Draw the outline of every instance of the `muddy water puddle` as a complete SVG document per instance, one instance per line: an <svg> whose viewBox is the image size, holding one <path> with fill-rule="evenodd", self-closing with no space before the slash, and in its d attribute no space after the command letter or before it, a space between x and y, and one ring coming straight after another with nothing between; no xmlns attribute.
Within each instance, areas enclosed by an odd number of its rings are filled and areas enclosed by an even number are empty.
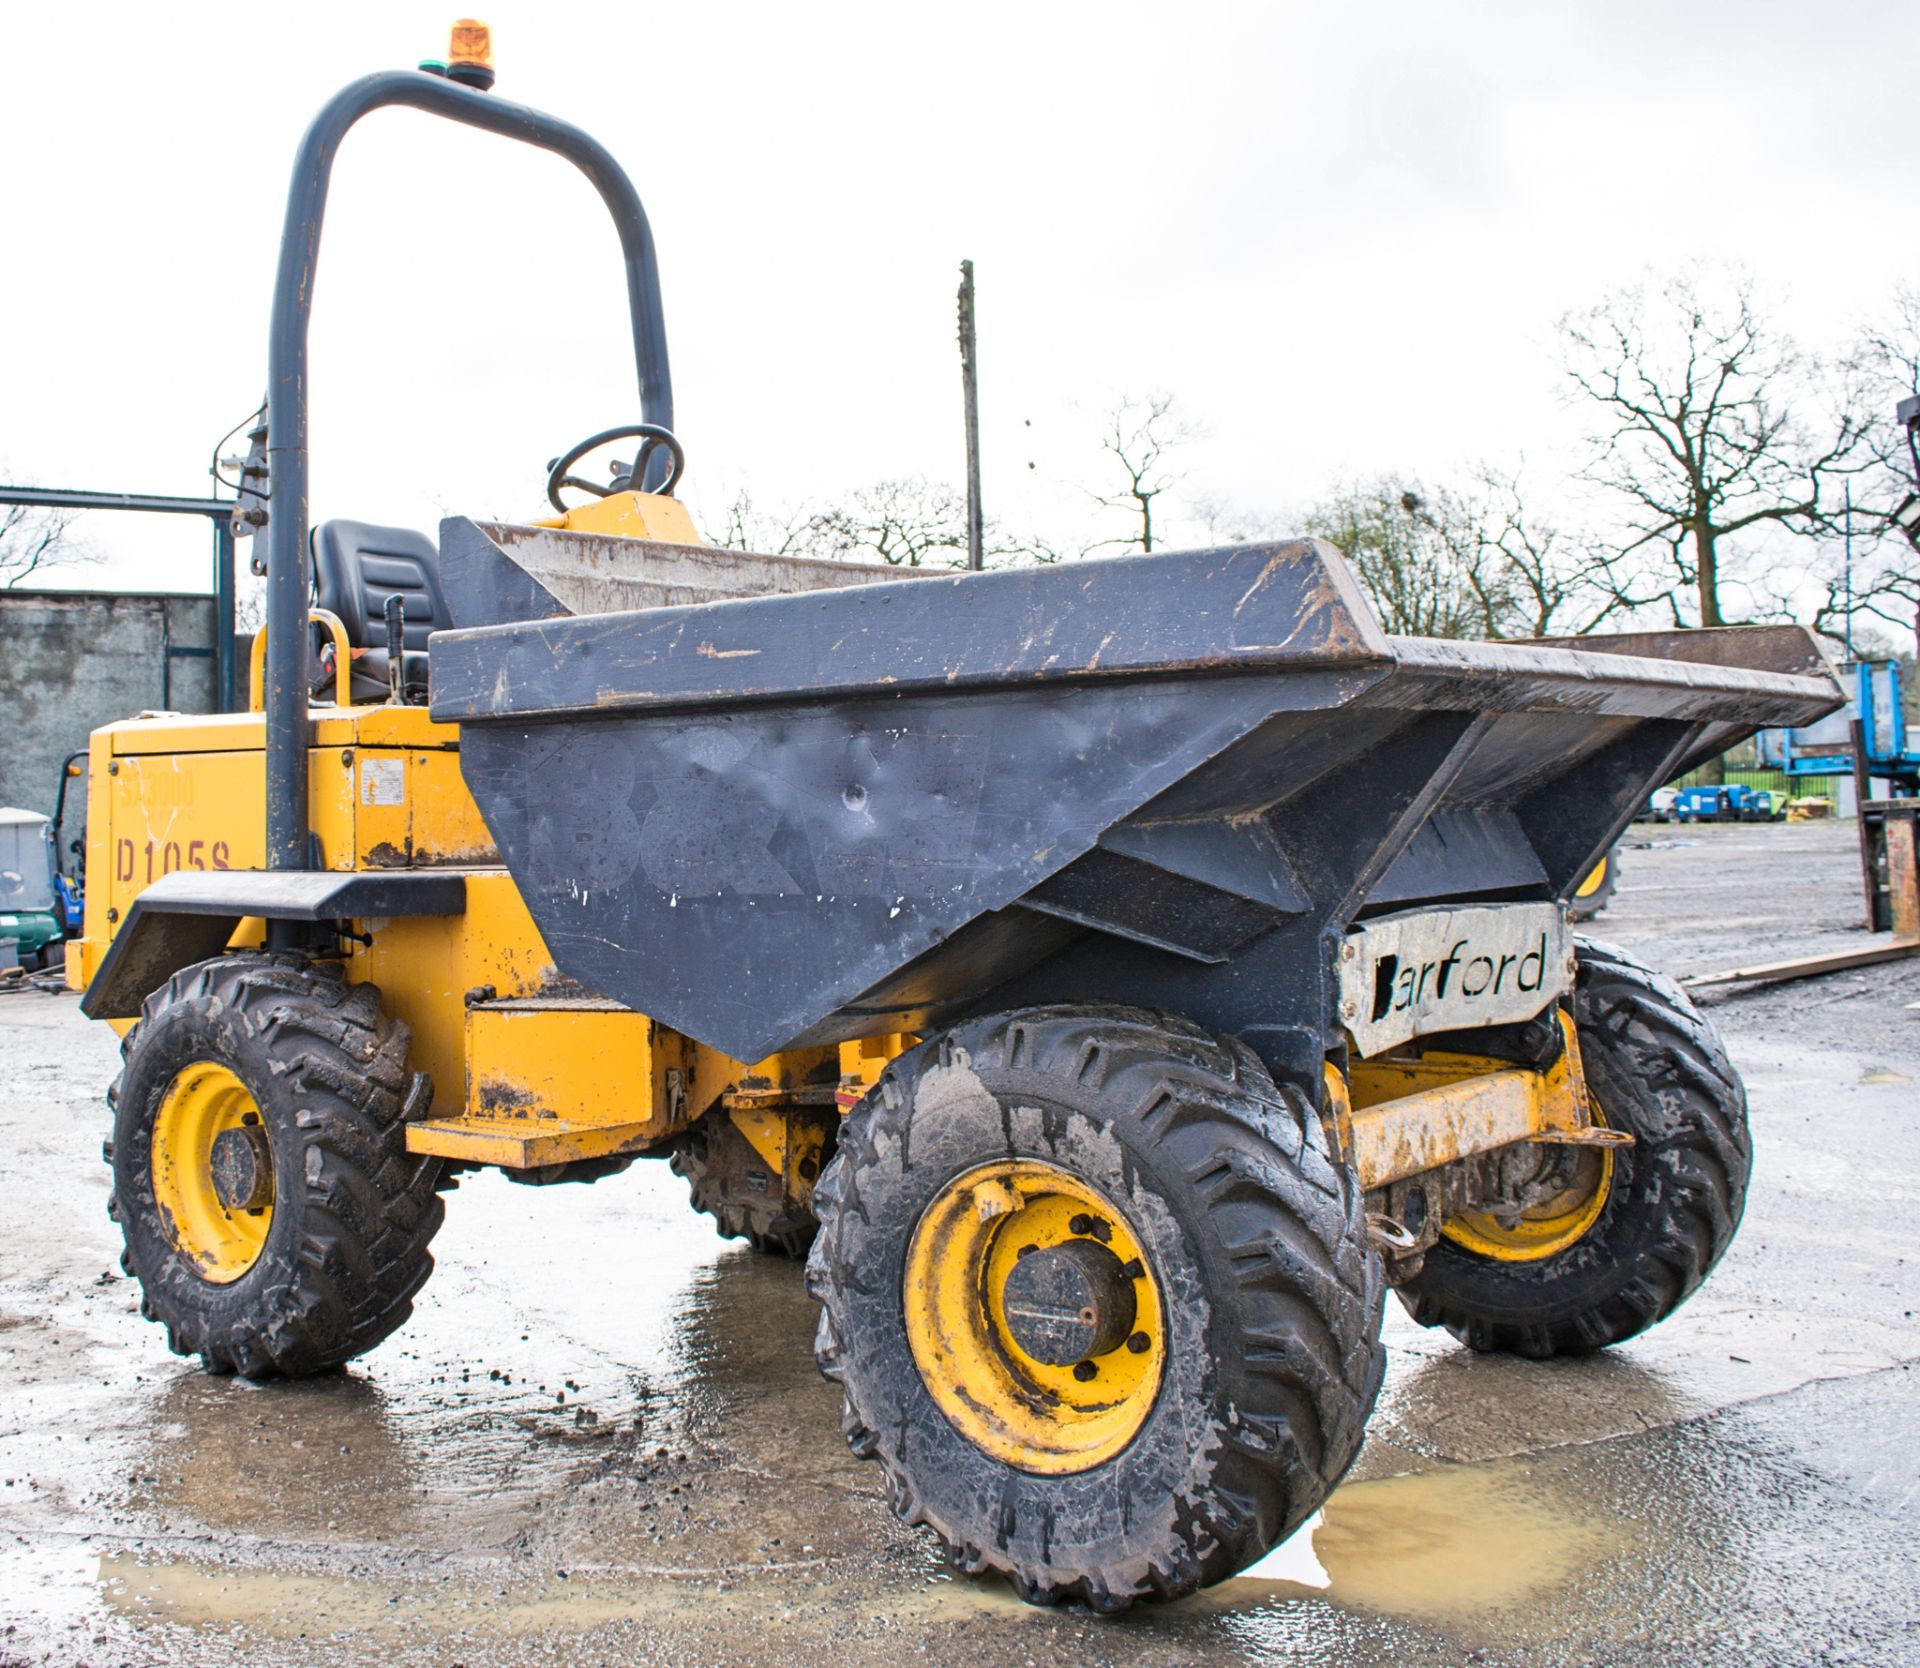
<svg viewBox="0 0 1920 1668"><path fill-rule="evenodd" d="M359 1641L428 1636L499 1640L530 1636L573 1637L620 1625L700 1627L722 1606L748 1598L791 1615L853 1603L911 1625L963 1620L1030 1633L1050 1626L1049 1614L1024 1607L1001 1582L935 1577L876 1591L844 1564L798 1544L755 1563L556 1567L542 1559L537 1570L511 1555L426 1558L371 1546L325 1548L332 1570L286 1543L266 1558L221 1553L211 1546L93 1546L70 1542L31 1557L0 1560L43 1593L66 1592L45 1619L161 1647L170 1631L262 1641ZM1326 1636L1343 1611L1413 1622L1463 1640L1498 1631L1511 1638L1524 1611L1552 1608L1575 1577L1617 1546L1618 1527L1593 1514L1564 1483L1525 1463L1499 1461L1348 1484L1297 1534L1244 1575L1187 1603L1135 1617L1151 1632L1232 1641L1255 1656Z"/></svg>
<svg viewBox="0 0 1920 1668"><path fill-rule="evenodd" d="M1451 1467L1345 1485L1299 1532L1237 1578L1206 1595L1201 1602L1244 1613L1312 1596L1340 1606L1431 1624L1450 1632L1483 1619L1552 1604L1559 1592L1602 1557L1618 1551L1619 1526L1533 1464L1508 1461Z"/></svg>
<svg viewBox="0 0 1920 1668"><path fill-rule="evenodd" d="M228 1628L267 1638L365 1637L425 1630L494 1636L586 1633L614 1622L660 1616L701 1595L682 1572L627 1570L612 1578L585 1573L501 1586L496 1572L470 1568L451 1574L400 1570L356 1576L195 1561L156 1561L123 1552L99 1557L96 1579L104 1608L123 1621L160 1621L197 1630ZM694 1572L709 1593L716 1572Z"/></svg>

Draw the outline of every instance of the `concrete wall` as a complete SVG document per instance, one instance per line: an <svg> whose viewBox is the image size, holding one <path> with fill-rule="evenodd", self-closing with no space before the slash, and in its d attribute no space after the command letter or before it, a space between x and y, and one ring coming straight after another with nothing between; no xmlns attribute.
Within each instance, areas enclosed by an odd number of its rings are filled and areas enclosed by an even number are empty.
<svg viewBox="0 0 1920 1668"><path fill-rule="evenodd" d="M201 713L214 710L214 608L211 596L0 590L0 802L52 814L61 759L84 746L92 728L152 708ZM85 801L68 807L69 832L78 834Z"/></svg>

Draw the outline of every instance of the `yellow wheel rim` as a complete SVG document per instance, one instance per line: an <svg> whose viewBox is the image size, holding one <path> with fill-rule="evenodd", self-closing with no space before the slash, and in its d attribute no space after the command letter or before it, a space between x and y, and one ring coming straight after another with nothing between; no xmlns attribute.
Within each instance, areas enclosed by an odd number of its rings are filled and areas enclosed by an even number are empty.
<svg viewBox="0 0 1920 1668"><path fill-rule="evenodd" d="M224 1065L202 1060L183 1069L168 1086L155 1115L151 1147L154 1196L162 1220L177 1250L211 1283L227 1284L241 1277L257 1261L272 1224L270 1171L264 1203L228 1209L214 1183L214 1143L225 1132L259 1128L260 1116L255 1100L240 1079Z"/></svg>
<svg viewBox="0 0 1920 1668"><path fill-rule="evenodd" d="M1603 857L1588 874L1574 894L1578 898L1589 897L1599 890L1606 880L1609 858Z"/></svg>
<svg viewBox="0 0 1920 1668"><path fill-rule="evenodd" d="M1098 1191L1059 1167L1031 1160L1002 1160L970 1170L947 1184L923 1212L908 1245L904 1287L905 1324L915 1364L936 1403L958 1433L993 1458L1030 1473L1067 1474L1091 1469L1122 1451L1141 1429L1158 1395L1166 1354L1164 1312L1156 1281L1136 1234L1121 1212ZM1033 1296L1042 1279L1050 1293L1089 1291L1086 1307Z"/></svg>
<svg viewBox="0 0 1920 1668"><path fill-rule="evenodd" d="M1448 1218L1442 1225L1442 1236L1476 1254L1503 1262L1531 1262L1551 1257L1575 1244L1598 1221L1610 1194L1615 1166L1612 1148L1582 1148L1569 1185L1554 1197L1524 1211L1510 1227L1486 1212L1464 1212Z"/></svg>

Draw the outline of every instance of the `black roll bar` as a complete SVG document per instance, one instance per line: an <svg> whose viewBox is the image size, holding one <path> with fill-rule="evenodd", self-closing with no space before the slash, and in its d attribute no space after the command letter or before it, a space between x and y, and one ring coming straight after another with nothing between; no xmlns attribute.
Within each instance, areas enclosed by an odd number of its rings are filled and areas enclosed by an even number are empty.
<svg viewBox="0 0 1920 1668"><path fill-rule="evenodd" d="M623 249L642 416L646 422L671 429L674 409L656 255L644 209L630 179L608 151L582 130L543 113L420 71L389 71L369 75L345 87L323 107L304 136L294 167L276 275L270 330L267 452L270 474L266 667L265 671L266 863L271 870L299 870L309 866L307 551L308 529L308 334L321 228L334 158L347 131L366 113L392 105L407 106L554 152L572 162L594 184L613 218ZM280 922L269 930L298 931Z"/></svg>

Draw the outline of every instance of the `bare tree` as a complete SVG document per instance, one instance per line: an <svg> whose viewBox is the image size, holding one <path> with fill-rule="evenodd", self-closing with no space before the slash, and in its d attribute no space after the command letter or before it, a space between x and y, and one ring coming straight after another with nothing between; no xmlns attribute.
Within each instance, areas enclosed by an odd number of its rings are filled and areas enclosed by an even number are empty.
<svg viewBox="0 0 1920 1668"><path fill-rule="evenodd" d="M1896 291L1884 317L1861 332L1845 363L1863 421L1865 446L1872 461L1856 488L1857 504L1882 521L1914 489L1915 462L1907 435L1894 416L1898 402L1920 392L1920 288L1902 287Z"/></svg>
<svg viewBox="0 0 1920 1668"><path fill-rule="evenodd" d="M1574 536L1529 508L1518 472L1483 465L1455 523L1456 536L1471 541L1471 555L1461 551L1460 561L1480 603L1488 637L1581 635L1594 631L1611 616L1635 605L1634 576L1620 556L1602 541Z"/></svg>
<svg viewBox="0 0 1920 1668"><path fill-rule="evenodd" d="M1318 503L1305 517L1305 529L1343 551L1387 631L1445 637L1504 638L1584 634L1623 607L1614 553L1593 542L1571 536L1529 507L1518 473L1484 466L1467 489L1430 488L1405 476L1389 475L1345 486Z"/></svg>
<svg viewBox="0 0 1920 1668"><path fill-rule="evenodd" d="M1920 555L1891 521L1893 511L1920 486L1907 433L1894 414L1900 400L1920 393L1920 289L1898 290L1882 319L1862 331L1845 364L1870 463L1855 480L1852 532L1853 571L1842 566L1843 554L1835 548L1825 578L1826 598L1814 617L1816 628L1838 629L1849 613L1870 615L1913 632L1920 642Z"/></svg>
<svg viewBox="0 0 1920 1668"><path fill-rule="evenodd" d="M1193 518L1199 525L1209 546L1276 541L1298 536L1300 524L1298 518L1237 503L1212 494L1203 494L1189 499Z"/></svg>
<svg viewBox="0 0 1920 1668"><path fill-rule="evenodd" d="M253 574L249 566L242 564L236 575L234 624L237 634L249 637L265 629L267 605L267 584L265 576Z"/></svg>
<svg viewBox="0 0 1920 1668"><path fill-rule="evenodd" d="M1840 634L1849 615L1868 615L1907 630L1920 645L1920 575L1908 563L1892 563L1860 576L1851 586L1843 575L1826 575L1824 599L1814 613L1814 629Z"/></svg>
<svg viewBox="0 0 1920 1668"><path fill-rule="evenodd" d="M1172 395L1158 391L1144 396L1124 395L1116 398L1107 410L1100 448L1117 462L1125 484L1113 492L1092 494L1100 505L1127 513L1137 528L1124 538L1102 540L1102 546L1135 546L1143 553L1152 553L1156 543L1155 502L1181 478L1169 468L1169 454L1194 436L1191 427L1172 415L1174 400Z"/></svg>
<svg viewBox="0 0 1920 1668"><path fill-rule="evenodd" d="M96 560L95 555L69 537L73 518L71 514L16 505L0 506L0 588L15 588L31 577L53 567L75 565Z"/></svg>
<svg viewBox="0 0 1920 1668"><path fill-rule="evenodd" d="M944 483L917 475L875 482L824 508L787 513L767 510L742 489L724 507L719 537L730 547L827 559L866 559L904 567L965 567L968 554L965 496ZM1151 552L1162 538L1159 498L1180 478L1168 468L1168 453L1194 435L1190 427L1172 417L1171 395L1117 397L1105 414L1099 447L1119 465L1123 484L1112 492L1086 489L1096 504L1127 513L1132 529L1118 537L1092 530L1065 536L1033 530L1014 532L988 524L986 554L990 565L1051 565L1121 548Z"/></svg>
<svg viewBox="0 0 1920 1668"><path fill-rule="evenodd" d="M1657 556L1651 589L1622 591L1623 607L1654 597L1678 625L1726 623L1725 592L1739 577L1728 565L1735 536L1772 530L1814 536L1831 528L1841 476L1865 466L1859 427L1844 401L1830 402L1816 365L1762 317L1748 281L1737 278L1711 296L1693 275L1682 275L1652 291L1637 286L1612 293L1583 314L1562 319L1566 370L1576 392L1595 407L1594 455L1585 475L1625 503L1630 534L1619 550L1623 557Z"/></svg>
<svg viewBox="0 0 1920 1668"><path fill-rule="evenodd" d="M742 488L725 503L714 536L721 547L764 554L801 556L819 560L878 560L903 567L965 566L965 503L954 489L919 476L874 483L823 509L766 506ZM987 565L1048 565L1089 555L1111 541L1062 539L1036 532L1008 534L988 522Z"/></svg>
<svg viewBox="0 0 1920 1668"><path fill-rule="evenodd" d="M1113 541L1102 539L1062 539L1046 533L1031 530L1022 534L1005 535L996 533L986 547L987 566L1003 565L1016 566L1028 563L1039 566L1049 566L1085 558L1111 546Z"/></svg>
<svg viewBox="0 0 1920 1668"><path fill-rule="evenodd" d="M770 555L806 554L812 513L803 508L797 511L770 510L754 499L749 489L742 487L723 505L721 524L715 541L721 548Z"/></svg>
<svg viewBox="0 0 1920 1668"><path fill-rule="evenodd" d="M869 556L900 567L967 565L967 523L965 498L946 485L916 476L883 481L857 491L844 503L810 516L802 532L802 547L806 553L840 559Z"/></svg>
<svg viewBox="0 0 1920 1668"><path fill-rule="evenodd" d="M1501 574L1488 562L1466 505L1451 491L1430 492L1416 481L1389 474L1342 487L1307 512L1305 530L1337 547L1347 559L1385 629L1391 633L1445 637L1483 637L1496 634L1511 606Z"/></svg>

